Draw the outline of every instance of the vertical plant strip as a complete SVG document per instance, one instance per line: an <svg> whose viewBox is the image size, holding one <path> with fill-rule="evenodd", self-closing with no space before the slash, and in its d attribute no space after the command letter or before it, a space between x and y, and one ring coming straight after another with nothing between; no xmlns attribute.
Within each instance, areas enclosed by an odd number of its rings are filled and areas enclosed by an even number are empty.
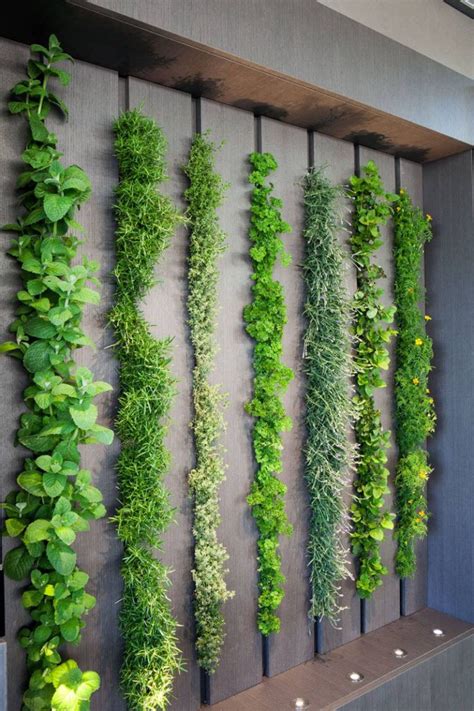
<svg viewBox="0 0 474 711"><path fill-rule="evenodd" d="M427 334L425 325L430 319L419 306L426 294L422 285L422 262L425 243L431 240L432 235L429 214L425 217L420 209L414 206L407 192L402 188L394 215L395 229L394 253L395 265L395 294L397 330L398 334L396 350L397 366L395 378L396 430L399 457L395 482L396 488L397 514L396 535L398 543L396 558L396 571L402 578L414 575L416 567L415 541L426 535L428 515L427 511L426 486L431 470L425 445L426 438L434 432L436 418L433 399L428 388L428 379L433 355L432 342Z"/></svg>
<svg viewBox="0 0 474 711"><path fill-rule="evenodd" d="M307 432L305 477L310 499L310 521L308 537L308 559L312 594L310 612L312 617L326 617L336 625L341 611L340 598L340 581L349 575L344 537L348 529L344 511L343 492L348 482L347 477L353 457L352 449L347 440L351 411L349 388L350 366L349 301L344 284L344 254L338 243L337 233L340 228L337 203L344 191L340 187L332 185L320 169L310 171L304 178L305 239L306 247L303 271L306 288L305 316L307 324L304 339L304 371L306 375L306 424Z"/></svg>
<svg viewBox="0 0 474 711"><path fill-rule="evenodd" d="M353 302L355 345L356 394L354 400L356 413L355 430L358 447L357 473L354 502L351 507L353 526L351 537L353 553L358 556L359 570L356 585L360 598L369 598L382 582L382 578L387 572L380 555L380 545L384 538L384 529L393 529L393 515L384 510L384 495L389 492L387 485L389 472L386 466L390 432L383 430L380 411L375 407L374 392L385 385L380 372L389 368L388 344L395 331L389 326L393 321L395 307L385 307L380 299L384 291L377 286L378 279L386 277L382 267L373 261L373 256L383 244L380 228L386 223L392 213L391 202L398 199L396 195L385 192L377 167L372 160L361 171L362 177L351 176L348 193L353 202L353 211L351 244L353 260L357 270L357 290Z"/></svg>
<svg viewBox="0 0 474 711"><path fill-rule="evenodd" d="M155 555L162 547L162 536L174 516L164 479L170 464L170 456L165 445L167 422L175 388L170 369L171 339L157 339L151 334L149 326L140 309L140 303L155 282L154 269L182 218L168 197L156 190L166 178L165 154L167 146L164 134L154 121L135 109L122 114L115 123L115 151L119 166L119 183L116 189L116 266L114 272L116 283L115 305L109 317L117 338L116 351L120 365L120 393L116 429L122 445L117 467L120 504L115 518L118 535L124 546L122 573L124 584L120 622L125 647L121 674L121 686L129 708L135 711L149 711L166 708L172 690L174 674L181 669L181 659L176 632L177 623L172 614L168 594L170 585L169 570Z"/></svg>
<svg viewBox="0 0 474 711"><path fill-rule="evenodd" d="M54 107L67 115L67 107L49 88L50 81L57 79L66 87L71 76L56 64L72 58L63 52L56 37L51 35L48 47L32 44L26 79L13 86L9 111L24 116L28 127L28 144L21 157L26 167L18 179L23 211L16 223L3 228L16 234L9 254L17 260L21 269L22 289L16 293L19 302L15 321L9 326L15 340L1 344L0 351L7 352L21 360L30 380L23 396L28 410L21 415L16 441L34 454L25 458L23 471L17 478L18 488L8 495L2 507L6 513L5 534L19 539L19 545L8 552L4 561L5 574L14 580L30 579L21 601L31 616L31 623L19 631L19 640L26 653L30 677L21 708L36 711L53 708L68 711L89 707L90 697L101 685L98 673L91 671L82 673L73 659L63 660L61 646L65 643L79 644L85 615L95 604L95 598L85 590L90 577L77 566L73 545L77 534L89 530L89 520L103 518L105 511L100 491L91 484L91 472L81 469L78 445L93 443L111 444L112 431L97 424L98 407L92 402L96 395L112 388L107 383L95 381L88 368L76 366L73 356L76 348L93 344L80 327L85 303L98 304L100 296L87 284L98 283L94 275L100 265L85 258L74 265L79 241L70 231L82 229L74 220L75 209L89 198L91 190L90 181L82 169L75 165L63 167L55 135L48 130L45 120Z"/></svg>
<svg viewBox="0 0 474 711"><path fill-rule="evenodd" d="M281 453L282 447L281 432L291 429L291 420L285 413L281 398L293 376L292 370L281 362L283 329L286 322L286 311L282 284L273 278L273 270L278 258L286 265L290 263L290 257L285 251L280 235L291 230L281 216L282 201L272 195L273 187L266 179L277 167L277 162L270 153L252 153L249 158L252 169L248 180L253 186L251 197L251 212L249 238L252 244L250 252L253 268L252 302L244 310L246 330L255 342L253 360L254 372L253 397L246 407L247 412L255 418L253 430L253 446L257 469L248 499L259 532L258 549L259 595L258 604L258 628L264 636L280 630L280 620L276 612L284 596L285 578L281 571L279 548L279 535L291 535L292 528L287 518L284 500L287 486L276 476L282 467Z"/></svg>
<svg viewBox="0 0 474 711"><path fill-rule="evenodd" d="M211 384L210 379L214 369L217 346L215 338L219 277L218 260L225 247L225 234L220 230L216 210L221 205L226 186L214 168L216 147L206 135L196 134L193 140L188 162L184 169L189 182L185 197L188 203L189 234L188 281L188 320L194 356L193 383L194 418L192 424L197 465L189 474L189 483L194 505L194 521L193 532L195 541L193 578L195 587L194 613L196 624L196 647L198 663L207 673L213 673L217 667L224 638L224 619L221 606L234 594L228 590L225 582L227 553L217 537L217 529L220 523L219 488L225 477L222 446L218 443L224 428L223 412L224 398L219 385Z"/></svg>

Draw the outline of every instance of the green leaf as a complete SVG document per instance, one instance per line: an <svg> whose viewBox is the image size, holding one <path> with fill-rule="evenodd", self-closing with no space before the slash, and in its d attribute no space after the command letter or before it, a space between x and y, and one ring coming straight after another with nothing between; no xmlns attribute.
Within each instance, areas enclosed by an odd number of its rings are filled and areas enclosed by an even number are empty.
<svg viewBox="0 0 474 711"><path fill-rule="evenodd" d="M18 350L20 346L16 343L12 342L5 342L1 344L0 345L0 353L7 353L11 351Z"/></svg>
<svg viewBox="0 0 474 711"><path fill-rule="evenodd" d="M113 442L114 436L114 432L110 429L100 425L96 424L89 429L91 437L87 438L94 441L92 442L100 443L105 445L109 445Z"/></svg>
<svg viewBox="0 0 474 711"><path fill-rule="evenodd" d="M76 618L72 618L60 626L60 630L62 635L66 641L71 642L75 641L79 635L80 629L80 621Z"/></svg>
<svg viewBox="0 0 474 711"><path fill-rule="evenodd" d="M41 339L48 339L53 338L56 334L56 329L53 324L44 318L38 317L34 317L27 321L24 327L27 334L33 337Z"/></svg>
<svg viewBox="0 0 474 711"><path fill-rule="evenodd" d="M51 521L44 519L38 519L30 523L27 528L25 532L24 537L25 543L33 543L45 540L49 540L51 536Z"/></svg>
<svg viewBox="0 0 474 711"><path fill-rule="evenodd" d="M25 367L28 371L33 373L47 369L50 364L50 356L51 350L48 344L42 341L36 341L29 346L24 356L23 361Z"/></svg>
<svg viewBox="0 0 474 711"><path fill-rule="evenodd" d="M17 482L21 488L36 496L40 497L45 496L45 492L43 488L42 481L42 476L39 472L31 471L27 471L20 474L17 478Z"/></svg>
<svg viewBox="0 0 474 711"><path fill-rule="evenodd" d="M382 529L381 528L377 528L369 531L369 533L370 537L377 541L382 541L384 538L384 534Z"/></svg>
<svg viewBox="0 0 474 711"><path fill-rule="evenodd" d="M88 405L90 406L83 410L76 408L71 407L69 410L71 416L74 422L79 429L85 430L89 430L95 424L98 414L96 405Z"/></svg>
<svg viewBox="0 0 474 711"><path fill-rule="evenodd" d="M76 553L67 545L61 541L50 541L47 546L46 551L47 558L55 570L60 574L66 576L72 573L76 564Z"/></svg>
<svg viewBox="0 0 474 711"><path fill-rule="evenodd" d="M43 596L42 592L38 590L28 590L22 593L22 603L25 608L29 608L38 606L41 603Z"/></svg>
<svg viewBox="0 0 474 711"><path fill-rule="evenodd" d="M76 535L74 531L70 528L66 526L60 526L55 528L55 532L58 537L62 541L67 545L71 545L76 539Z"/></svg>
<svg viewBox="0 0 474 711"><path fill-rule="evenodd" d="M43 485L46 492L49 496L53 497L57 497L63 493L67 480L66 475L57 473L50 472L46 472L43 476Z"/></svg>
<svg viewBox="0 0 474 711"><path fill-rule="evenodd" d="M67 213L73 205L73 199L67 196L49 193L45 195L43 203L45 215L53 222L56 222L62 219Z"/></svg>
<svg viewBox="0 0 474 711"><path fill-rule="evenodd" d="M92 289L86 287L82 287L73 293L73 299L78 302L96 304L100 303L100 294Z"/></svg>
<svg viewBox="0 0 474 711"><path fill-rule="evenodd" d="M5 525L7 533L11 537L18 537L22 533L25 528L26 524L22 520L14 518L6 519Z"/></svg>
<svg viewBox="0 0 474 711"><path fill-rule="evenodd" d="M24 546L22 545L7 552L4 561L4 571L7 576L13 580L20 581L28 577L34 561Z"/></svg>
<svg viewBox="0 0 474 711"><path fill-rule="evenodd" d="M38 142L43 143L47 143L49 139L49 133L46 127L37 114L31 113L29 116L29 123L33 139Z"/></svg>

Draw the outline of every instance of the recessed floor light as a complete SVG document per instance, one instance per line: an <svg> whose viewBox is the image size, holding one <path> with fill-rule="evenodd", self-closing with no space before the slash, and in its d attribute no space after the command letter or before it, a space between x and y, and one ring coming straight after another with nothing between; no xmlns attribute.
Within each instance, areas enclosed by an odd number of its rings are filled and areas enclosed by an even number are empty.
<svg viewBox="0 0 474 711"><path fill-rule="evenodd" d="M403 658L407 656L407 651L401 648L397 648L395 649L394 650L394 656L397 658Z"/></svg>
<svg viewBox="0 0 474 711"><path fill-rule="evenodd" d="M357 683L363 680L365 678L364 677L361 673L357 672L352 672L349 674L349 678L353 683Z"/></svg>
<svg viewBox="0 0 474 711"><path fill-rule="evenodd" d="M309 705L306 700L301 697L297 697L293 702L294 706L294 711L304 711L309 708Z"/></svg>
<svg viewBox="0 0 474 711"><path fill-rule="evenodd" d="M432 631L434 636L439 637L444 637L445 635L444 631L442 629L438 628L434 628Z"/></svg>

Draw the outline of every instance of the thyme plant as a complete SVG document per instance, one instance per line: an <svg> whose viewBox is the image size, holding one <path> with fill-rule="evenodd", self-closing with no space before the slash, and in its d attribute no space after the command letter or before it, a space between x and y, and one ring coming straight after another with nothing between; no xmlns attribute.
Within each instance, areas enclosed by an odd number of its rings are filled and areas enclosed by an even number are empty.
<svg viewBox="0 0 474 711"><path fill-rule="evenodd" d="M250 239L252 245L250 252L253 268L252 302L244 310L246 330L255 342L253 361L254 370L253 397L245 410L255 418L253 433L253 446L257 469L248 499L259 532L258 549L259 594L258 603L258 629L266 636L280 630L280 620L276 612L284 596L284 576L281 571L281 561L279 551L279 535L291 535L292 529L286 515L284 501L287 486L276 476L282 469L281 452L282 448L281 433L291 428L291 420L285 413L281 398L294 373L281 362L283 329L286 322L286 313L282 283L273 279L273 270L278 257L285 264L289 264L290 259L284 248L280 235L291 230L281 216L282 201L272 196L273 186L267 183L267 178L277 167L277 162L270 153L252 153L249 158L252 169L248 180L253 186L251 198Z"/></svg>
<svg viewBox="0 0 474 711"><path fill-rule="evenodd" d="M129 708L135 711L153 711L166 708L172 691L174 674L183 667L176 632L177 624L167 594L170 586L169 571L156 554L162 547L162 536L174 517L164 479L170 467L170 456L165 444L168 417L175 390L174 381L170 371L171 339L155 339L140 309L140 303L154 283L154 268L182 219L169 198L158 191L156 187L166 179L166 138L153 120L136 109L123 113L114 124L115 151L119 166L119 183L116 189L116 266L114 272L116 283L115 305L109 316L117 337L116 351L120 365L120 393L116 427L122 445L117 467L120 504L115 518L118 535L124 546L122 573L124 581L120 622L124 645L121 686Z"/></svg>
<svg viewBox="0 0 474 711"><path fill-rule="evenodd" d="M17 478L18 488L11 492L2 506L6 513L5 534L19 539L19 545L7 552L4 562L5 574L14 580L29 580L21 600L31 616L31 623L19 631L19 640L26 653L30 677L22 708L37 711L56 709L67 711L88 710L91 696L99 688L100 680L95 671L82 672L73 659L63 660L62 643L79 644L85 616L95 605L95 599L86 589L89 576L77 566L73 544L78 534L89 530L89 521L105 515L101 492L91 484L91 472L81 468L78 445L93 443L111 444L112 431L97 423L98 410L93 401L96 395L112 389L107 383L95 381L87 368L77 366L73 358L75 349L92 343L82 330L81 321L85 304L99 302L99 293L87 284L99 285L94 275L100 265L85 258L79 263L74 263L79 241L72 231L81 229L74 219L75 210L88 199L91 191L90 181L82 169L75 165L63 166L55 134L48 130L45 119L53 108L67 115L67 107L50 89L50 82L57 79L66 87L71 76L56 65L72 58L63 52L56 36L50 35L48 47L32 44L26 78L13 87L9 111L25 117L28 130L28 143L21 157L25 167L18 180L23 211L16 223L3 227L15 235L9 254L18 261L23 284L17 295L19 306L10 329L15 339L2 344L0 350L21 359L30 381L23 394L28 411L21 415L17 442L33 453L25 458L23 470Z"/></svg>

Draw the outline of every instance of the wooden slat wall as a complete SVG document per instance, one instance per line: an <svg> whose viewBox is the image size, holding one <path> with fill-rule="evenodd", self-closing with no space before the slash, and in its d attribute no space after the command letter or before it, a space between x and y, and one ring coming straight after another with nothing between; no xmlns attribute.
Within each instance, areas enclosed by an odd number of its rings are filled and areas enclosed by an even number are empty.
<svg viewBox="0 0 474 711"><path fill-rule="evenodd" d="M292 264L288 267L278 266L275 270L275 277L280 280L284 288L288 322L284 329L283 350L283 361L294 370L295 376L284 397L286 411L293 421L293 430L283 435L283 470L280 477L288 487L286 498L288 516L294 528L291 538L282 537L281 542L282 571L286 578L286 595L280 608L281 632L270 636L268 671L270 677L311 658L314 653L314 629L308 618L309 596L309 587L306 551L308 503L303 477L304 415L301 405L304 394L304 381L301 370L302 354L302 340L304 325L302 314L304 293L300 270L304 252L302 233L303 217L301 179L306 171L308 163L308 143L306 131L268 119L261 119L262 150L273 153L279 165L271 179L275 186L274 194L283 200L283 217L292 227L292 233L284 236L284 242L292 257Z"/></svg>
<svg viewBox="0 0 474 711"><path fill-rule="evenodd" d="M348 578L341 582L341 603L346 609L341 614L340 624L337 629L325 620L319 623L318 652L323 653L327 652L354 639L360 635L361 626L360 613L361 608L360 599L357 594L354 581ZM332 182L346 185L349 177L354 173L354 147L352 143L331 138L314 132L314 166L326 165L326 174ZM349 231L340 231L340 240L348 256L348 260L345 283L349 297L353 295L356 289L356 271L350 259L350 247L348 243ZM348 230L350 224L351 216L350 212L351 204L349 200L341 199L341 214ZM352 488L349 484L345 499L348 507L351 500ZM355 576L356 572L355 560L349 555L351 573ZM354 435L353 430L349 429L348 436L354 442ZM345 545L350 549L349 534L345 538ZM350 481L354 478L353 470L349 475Z"/></svg>
<svg viewBox="0 0 474 711"><path fill-rule="evenodd" d="M254 118L252 114L203 99L200 106L202 131L211 130L211 139L217 143L224 142L216 157L216 169L229 184L224 203L219 211L220 223L227 236L227 246L220 263L222 277L219 283L219 306L217 337L220 348L216 360L216 370L213 376L228 396L228 405L225 411L226 431L223 440L227 468L226 477L220 491L222 520L219 537L229 553L227 583L236 595L225 604L226 636L219 669L211 679L210 696L212 704L260 682L262 674L262 641L256 626L257 586L256 553L257 531L246 499L254 476L251 435L252 419L244 412L244 406L252 398L252 341L245 332L242 309L251 301L251 266L248 256L249 246L248 235L250 186L248 182L249 167L248 156L254 149Z"/></svg>
<svg viewBox="0 0 474 711"><path fill-rule="evenodd" d="M156 270L157 283L147 296L144 308L145 317L153 326L152 332L159 338L174 337L172 367L177 382L177 393L172 406L167 444L172 454L172 461L166 484L171 493L171 502L176 509L175 522L165 534L162 558L173 570L171 596L174 612L180 625L179 636L187 671L179 675L175 681L173 711L193 711L200 702L200 688L199 673L194 654L194 625L192 609L193 584L191 574L193 563L192 508L187 485L188 474L194 465L194 453L192 435L189 426L192 417L191 380L193 364L186 322L187 272L187 232L182 228L177 231ZM184 210L183 192L186 186L186 179L181 169L186 161L189 150L193 125L192 101L189 95L131 78L128 81L128 97L129 109L143 104L143 112L158 122L168 139L168 167L170 179L162 188Z"/></svg>
<svg viewBox="0 0 474 711"><path fill-rule="evenodd" d="M388 575L383 577L383 585L375 591L372 598L365 603L365 632L369 632L397 619L400 613L400 586L399 579L394 570L394 557L396 545L391 531L385 530L385 537L381 547L383 564L388 568ZM389 486L391 493L385 496L387 510L393 511L394 499L394 477L397 458L393 413L393 378L395 363L395 341L393 337L389 349L391 361L389 370L383 373L383 378L387 385L386 388L378 390L375 395L376 403L382 414L382 423L385 430L391 430L391 446L387 453L388 457L387 467L390 469ZM384 292L382 299L385 304L393 304L393 278L394 274L393 257L393 230L390 224L383 228L384 245L377 251L376 260L384 269L387 279L381 279L379 283ZM395 188L395 159L388 155L360 146L360 166L364 166L369 160L373 160L377 165L386 190L394 192Z"/></svg>
<svg viewBox="0 0 474 711"><path fill-rule="evenodd" d="M401 581L401 614L409 615L426 606L427 602L428 544L428 539L424 538L416 542L415 547L417 562L415 577ZM423 208L423 185L422 178L423 170L421 165L400 158L400 186L408 191L414 203L417 207ZM436 249L436 240L426 246L426 250ZM429 304L427 310L429 314Z"/></svg>

